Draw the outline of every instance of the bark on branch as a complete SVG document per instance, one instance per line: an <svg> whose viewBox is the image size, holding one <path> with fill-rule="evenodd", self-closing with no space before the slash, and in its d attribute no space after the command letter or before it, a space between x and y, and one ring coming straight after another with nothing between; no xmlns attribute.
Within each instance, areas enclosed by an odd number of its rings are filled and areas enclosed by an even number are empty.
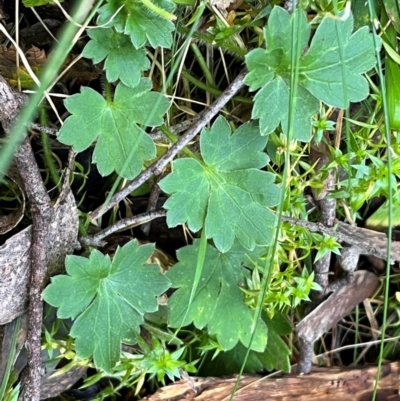
<svg viewBox="0 0 400 401"><path fill-rule="evenodd" d="M256 376L243 376L238 389L233 399L237 401L286 401L290 400L303 401L371 401L377 372L375 365L361 368L353 369L327 368L314 368L311 374L302 376L288 375L272 378ZM145 398L148 401L224 401L229 400L236 382L237 377L225 378L202 378L192 378L193 384L181 381L159 389L155 395ZM379 380L377 400L386 401L400 401L399 390L400 362L383 365Z"/></svg>
<svg viewBox="0 0 400 401"><path fill-rule="evenodd" d="M31 270L29 290L29 322L28 335L26 343L29 357L29 366L24 396L26 400L39 401L40 397L40 381L42 364L41 353L41 341L42 309L41 292L43 287L47 264L48 242L47 244L48 231L53 212L48 194L41 177L39 169L35 160L29 139L25 138L15 154L15 162L19 171L29 203L33 224L32 230L31 257ZM11 135L13 125L17 118L21 108L27 101L26 95L13 91L4 78L0 76L0 120L7 135Z"/></svg>

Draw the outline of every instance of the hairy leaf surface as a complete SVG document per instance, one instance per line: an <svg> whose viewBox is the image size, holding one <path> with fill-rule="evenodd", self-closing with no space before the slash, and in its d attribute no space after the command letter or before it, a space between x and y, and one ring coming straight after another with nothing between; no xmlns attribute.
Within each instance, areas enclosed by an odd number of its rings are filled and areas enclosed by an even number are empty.
<svg viewBox="0 0 400 401"><path fill-rule="evenodd" d="M93 162L97 164L98 169L101 175L106 176L114 171L126 178L131 179L137 175L142 168L144 160L152 159L156 154L156 149L152 140L138 124L144 124L150 126L155 126L163 124L163 117L169 106L169 102L165 97L158 93L150 91L152 85L150 80L142 78L136 88L130 88L120 83L116 88L113 101L108 101L91 88L83 87L80 94L74 95L65 100L65 106L71 114L66 120L61 129L58 140L65 144L72 145L75 151L79 152L85 150L97 139L96 147L93 156Z"/></svg>
<svg viewBox="0 0 400 401"><path fill-rule="evenodd" d="M172 327L179 327L185 315L186 317L183 326L193 323L197 328L201 329L207 326L209 333L216 336L221 346L226 350L232 349L239 341L248 347L250 340L252 323L255 312L246 306L243 299L243 294L239 286L241 282L245 282L247 271L241 264L245 263L249 264L249 260L245 249L237 241L227 253L222 253L212 246L207 244L206 256L197 292L187 314L188 305L195 274L199 244L198 239L193 244L180 249L177 253L179 262L168 271L167 276L171 281L173 287L178 289L170 298L168 304L170 310L169 323ZM267 328L261 318L258 322L254 339L251 345L252 349L261 352L265 349L267 338ZM257 247L256 250L250 253L250 258L259 258L264 251Z"/></svg>
<svg viewBox="0 0 400 401"><path fill-rule="evenodd" d="M127 35L115 32L113 29L106 28L90 29L87 33L91 39L84 48L83 53L84 57L93 59L94 64L102 61L106 58L104 65L106 72L107 80L112 83L118 79L127 86L134 87L139 83L141 76L141 72L149 68L150 64L144 49L136 49Z"/></svg>
<svg viewBox="0 0 400 401"><path fill-rule="evenodd" d="M95 250L91 253L89 259L78 256L68 256L66 260L66 268L68 275L53 276L51 284L43 292L43 299L53 306L58 307L57 317L76 319L69 334L76 339L76 347L78 355L82 358L90 358L93 354L95 365L109 372L118 360L120 355L120 344L124 339L132 343L133 331L139 332L139 326L143 321L144 313L153 312L158 309L157 297L169 288L169 280L161 273L158 265L146 264L154 249L154 244L139 246L137 241L132 241L122 247L118 248L112 261L109 257Z"/></svg>
<svg viewBox="0 0 400 401"><path fill-rule="evenodd" d="M267 208L277 204L279 196L279 188L273 184L274 175L259 169L267 164L268 158L263 151L267 139L260 136L258 127L247 124L240 127L232 135L229 124L223 117L219 117L210 130L204 129L201 134L200 143L204 163L188 158L179 159L173 162L173 172L159 183L162 190L172 195L164 205L167 210L167 222L170 227L186 223L192 231L197 231L204 227L207 238L213 238L216 246L220 251L225 252L231 248L236 237L245 248L252 249L257 245L269 245L272 239L271 234L276 216Z"/></svg>
<svg viewBox="0 0 400 401"><path fill-rule="evenodd" d="M330 106L347 109L349 102L358 102L368 97L368 83L363 74L373 68L376 62L372 33L371 35L366 26L352 34L354 16L341 14L334 18L326 16L318 27L307 51L307 46L312 26L307 21L305 13L298 9L291 15L281 7L274 7L269 18L264 34L267 46L267 50L255 49L245 57L249 72L244 81L252 90L262 88L256 96L252 117L260 119L261 134L271 134L281 122L284 133L288 134L289 94L292 52L299 47L299 84L297 96L295 100L294 137L299 140L307 142L311 137L311 117L319 111L319 100ZM295 40L292 44L292 32L295 28Z"/></svg>
<svg viewBox="0 0 400 401"><path fill-rule="evenodd" d="M108 2L98 10L99 15L98 22L99 25L104 24L110 21L109 26L114 26L117 31L129 35L134 46L137 48L143 47L148 42L154 48L159 47L170 48L172 43L172 37L171 33L174 29L174 24L170 21L158 15L144 6L142 2L133 0L128 2L120 0L108 0ZM175 9L174 2L167 0L151 0L155 5L164 10L171 12ZM121 10L117 13L118 9Z"/></svg>

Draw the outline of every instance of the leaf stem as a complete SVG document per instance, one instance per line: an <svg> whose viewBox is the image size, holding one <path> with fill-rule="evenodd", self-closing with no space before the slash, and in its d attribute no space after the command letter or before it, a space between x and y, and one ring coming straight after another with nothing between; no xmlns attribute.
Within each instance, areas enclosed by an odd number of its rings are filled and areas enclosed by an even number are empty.
<svg viewBox="0 0 400 401"><path fill-rule="evenodd" d="M51 152L48 134L41 132L41 137L43 153L45 162L48 169L53 182L57 187L59 189L61 189L62 185L59 174L55 166L53 158ZM40 111L40 121L43 126L47 126L47 118L45 109L42 107Z"/></svg>
<svg viewBox="0 0 400 401"><path fill-rule="evenodd" d="M169 130L167 126L163 125L159 128L163 133L172 143L176 143L178 141L179 137L178 137L170 130ZM192 151L186 147L181 151L184 153L191 158L197 159L196 160L200 163L204 163L203 162L200 157L199 157Z"/></svg>
<svg viewBox="0 0 400 401"><path fill-rule="evenodd" d="M378 45L375 24L372 23L373 39L375 47L377 62L378 73L380 80L382 104L384 113L384 125L387 148L387 174L388 180L387 184L388 192L388 229L387 233L388 239L392 239L393 209L393 193L391 176L392 178L392 158L390 148L391 141L390 132L389 112L386 91L385 80L382 69L382 63ZM376 399L381 372L384 348L385 335L387 324L387 319L389 299L390 271L390 258L388 257L386 261L385 287L384 292L384 302L381 332L381 339L376 377L373 393L372 400ZM371 0L368 0L369 13L371 21L374 21L376 17ZM387 255L390 255L392 250L392 241L388 240L387 243Z"/></svg>
<svg viewBox="0 0 400 401"><path fill-rule="evenodd" d="M204 33L198 31L193 34L193 38L206 45L210 46L214 46L222 50L230 53L241 58L247 55L248 51L232 45L228 43L224 42L219 42L216 44L212 35ZM185 36L186 36L189 31L187 28L181 27L177 27L177 32Z"/></svg>
<svg viewBox="0 0 400 401"><path fill-rule="evenodd" d="M200 239L198 252L197 256L197 260L195 274L187 307L186 308L185 314L179 326L175 332L170 342L170 343L174 340L181 329L185 324L186 319L188 315L195 296L200 283L201 276L203 271L206 253L207 247L207 238L205 232L205 227L203 226Z"/></svg>
<svg viewBox="0 0 400 401"><path fill-rule="evenodd" d="M174 14L170 13L164 9L159 7L155 4L149 0L140 0L147 8L155 13L159 16L165 19L172 21L176 20L177 17Z"/></svg>
<svg viewBox="0 0 400 401"><path fill-rule="evenodd" d="M211 87L208 85L203 83L197 79L195 78L186 71L182 70L182 77L186 78L188 81L195 85L199 88L211 93L212 94L216 96L220 96L222 92L218 89ZM248 98L238 96L234 96L232 100L247 104L253 104L252 100Z"/></svg>
<svg viewBox="0 0 400 401"><path fill-rule="evenodd" d="M104 85L104 92L105 98L107 103L110 104L112 103L112 91L110 83L108 81L104 75L103 79Z"/></svg>
<svg viewBox="0 0 400 401"><path fill-rule="evenodd" d="M205 77L207 84L207 85L211 85L212 87L216 87L216 85L213 77L202 54L201 53L199 48L196 43L191 43L191 48L200 67Z"/></svg>

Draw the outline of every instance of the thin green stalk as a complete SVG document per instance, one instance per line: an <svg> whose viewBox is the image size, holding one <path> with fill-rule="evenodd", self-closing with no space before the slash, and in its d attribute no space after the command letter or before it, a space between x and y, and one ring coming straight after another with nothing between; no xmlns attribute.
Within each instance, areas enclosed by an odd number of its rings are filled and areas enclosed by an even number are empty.
<svg viewBox="0 0 400 401"><path fill-rule="evenodd" d="M8 359L6 369L0 389L0 400L3 400L9 379L12 367L14 362L16 347L21 320L21 316L20 315L17 319L14 330L13 335L10 353L8 357Z"/></svg>
<svg viewBox="0 0 400 401"><path fill-rule="evenodd" d="M201 234L196 266L195 275L189 299L187 308L186 309L185 314L179 326L175 332L170 342L170 343L174 340L184 324L187 317L195 296L198 288L203 270L204 265L207 246L207 240L205 232L205 228L203 227Z"/></svg>
<svg viewBox="0 0 400 401"><path fill-rule="evenodd" d="M384 42L383 42L386 53L385 58L385 73L386 93L388 108L389 121L390 125L389 128L396 131L400 129L400 106L399 102L400 96L400 65L390 57L389 52L394 52L397 56L399 50L398 45L397 34L393 24L389 24L386 28L384 36ZM381 18L381 22L382 26L386 26L388 19L384 7L382 7ZM389 43L385 45L385 40Z"/></svg>
<svg viewBox="0 0 400 401"><path fill-rule="evenodd" d="M196 43L191 43L191 48L200 67L205 77L207 84L211 86L216 87L216 85L213 77L202 54L199 48Z"/></svg>
<svg viewBox="0 0 400 401"><path fill-rule="evenodd" d="M358 342L359 334L359 326L357 323L355 326L355 346ZM357 304L356 308L355 313L355 321L358 322L359 320L359 307ZM356 346L353 351L353 362L357 359L358 353L358 349Z"/></svg>
<svg viewBox="0 0 400 401"><path fill-rule="evenodd" d="M237 56L243 58L247 55L248 51L240 48L229 43L223 42L224 43L219 42L216 46L214 39L212 35L203 33L197 31L193 33L193 39L197 40L201 43L211 46L214 46L222 49L222 50ZM178 25L177 29L178 33L184 36L188 35L188 29Z"/></svg>
<svg viewBox="0 0 400 401"><path fill-rule="evenodd" d="M266 274L264 273L261 285L262 290L258 297L257 304L251 329L251 336L249 345L237 379L233 390L231 394L230 401L232 401L235 393L237 390L246 365L254 338L257 324L261 316L263 303L268 291L273 269L274 258L277 250L279 233L281 225L281 219L283 212L283 208L287 187L287 183L290 173L290 144L294 131L294 122L296 102L298 88L299 66L299 62L301 53L300 42L298 39L296 48L294 48L291 57L290 102L289 107L287 149L285 155L285 160L280 197L277 210L276 226L272 234L274 239L272 247L269 247L267 257L264 266L264 272L269 272ZM292 44L296 43L296 38L300 37L300 24L298 23L299 11L295 11L292 16L294 23L292 33Z"/></svg>
<svg viewBox="0 0 400 401"><path fill-rule="evenodd" d="M178 137L164 125L163 124L160 128L160 129L163 133L172 143L176 143L178 141ZM184 153L191 158L193 158L197 160L198 162L203 163L203 162L196 154L186 147L184 148L183 149L183 153Z"/></svg>
<svg viewBox="0 0 400 401"><path fill-rule="evenodd" d="M106 101L110 104L112 101L113 94L112 91L110 83L107 80L105 76L103 76L104 93Z"/></svg>
<svg viewBox="0 0 400 401"><path fill-rule="evenodd" d="M190 101L190 96L191 92L189 82L185 77L182 77L183 93L184 95L188 100L185 102L187 107L190 109L192 108L192 105Z"/></svg>
<svg viewBox="0 0 400 401"><path fill-rule="evenodd" d="M57 187L57 188L61 190L62 184L59 173L54 162L52 155L48 134L41 132L41 139L42 143L43 153L45 164L49 172L53 182ZM40 111L40 122L42 126L47 126L47 117L45 109L42 107Z"/></svg>
<svg viewBox="0 0 400 401"><path fill-rule="evenodd" d="M170 13L164 9L159 7L151 1L149 0L140 0L147 8L162 18L172 21L176 20L176 16Z"/></svg>
<svg viewBox="0 0 400 401"><path fill-rule="evenodd" d="M385 134L387 145L387 157L388 179L388 199L389 203L388 218L388 238L392 239L393 209L393 196L390 177L392 176L392 159L390 149L391 140L390 136L388 108L386 93L386 89L385 80L382 69L382 62L379 51L380 47L377 41L377 35L375 26L372 22L373 38L377 60L378 74L380 81L382 103L384 114ZM379 351L378 365L372 400L376 399L379 380L381 373L382 363L384 348L384 341L386 329L386 323L388 310L388 306L390 277L390 258L387 258L386 265L385 290L384 295L384 302L383 317L381 333L380 352ZM374 8L371 0L368 0L369 13L371 21L374 21L376 17ZM391 255L391 247L392 243L389 239L387 242L387 255Z"/></svg>
<svg viewBox="0 0 400 401"><path fill-rule="evenodd" d="M346 69L345 64L344 49L342 41L342 37L339 31L339 25L337 22L335 25L336 34L338 42L339 48L339 56L341 65L342 79L343 91L344 103L348 106L348 95L347 88ZM345 129L347 138L349 138L350 132L349 109L350 108L346 107L345 112ZM350 195L352 192L352 180L348 180L347 186L347 190ZM337 0L333 0L333 7L336 17L338 13ZM350 144L349 140L346 141L347 153L349 154L351 150L350 148ZM351 178L351 166L349 161L347 174ZM349 16L346 17L349 18Z"/></svg>
<svg viewBox="0 0 400 401"><path fill-rule="evenodd" d="M33 95L29 99L28 105L22 110L11 134L6 144L2 150L0 156L0 178L2 178L7 170L16 149L23 139L27 124L32 121L36 113L38 106L42 100L43 95L56 76L60 67L61 67L74 44L74 38L79 28L70 22L66 22L65 27L62 31L59 42L56 47L45 68L41 77L41 85ZM77 2L71 17L80 21L83 15L87 15L88 9L91 5L89 2ZM91 10L83 25L87 26L101 5L102 1L99 1Z"/></svg>
<svg viewBox="0 0 400 401"><path fill-rule="evenodd" d="M205 91L209 92L218 97L223 92L218 89L216 89L205 84L193 77L187 72L183 70L182 73L182 77L186 78L187 80L201 89L205 90ZM253 104L253 102L251 99L238 96L236 96L231 99L235 101L248 104Z"/></svg>

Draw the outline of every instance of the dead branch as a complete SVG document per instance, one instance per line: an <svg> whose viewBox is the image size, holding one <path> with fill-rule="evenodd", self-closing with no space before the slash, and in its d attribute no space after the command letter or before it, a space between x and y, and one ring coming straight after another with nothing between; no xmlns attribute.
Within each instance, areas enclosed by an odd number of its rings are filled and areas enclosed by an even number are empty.
<svg viewBox="0 0 400 401"><path fill-rule="evenodd" d="M288 375L272 378L246 375L241 378L239 388L234 397L233 401L287 401L291 400L302 401L367 401L371 400L377 372L377 368L373 366L367 366L362 368L352 369L328 368L314 368L310 375ZM237 379L235 376L227 378L192 378L196 393L186 381L181 381L159 389L156 394L144 399L148 401L229 401ZM399 389L400 369L400 361L382 366L376 401L400 401Z"/></svg>

